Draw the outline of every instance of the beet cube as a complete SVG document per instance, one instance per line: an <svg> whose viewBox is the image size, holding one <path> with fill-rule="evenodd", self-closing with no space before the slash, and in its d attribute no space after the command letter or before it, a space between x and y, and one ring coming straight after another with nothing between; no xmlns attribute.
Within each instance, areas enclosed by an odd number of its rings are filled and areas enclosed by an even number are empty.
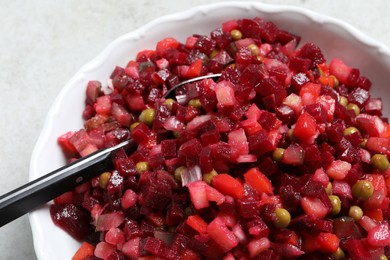
<svg viewBox="0 0 390 260"><path fill-rule="evenodd" d="M260 156L268 152L272 151L276 148L269 138L268 135L267 131L265 129L261 129L261 130L255 133L248 136L248 141L251 153L255 154L256 156Z"/></svg>
<svg viewBox="0 0 390 260"><path fill-rule="evenodd" d="M194 49L198 50L208 55L210 55L214 49L216 45L216 41L208 37L204 36L200 36L194 46Z"/></svg>
<svg viewBox="0 0 390 260"><path fill-rule="evenodd" d="M221 29L223 28L217 28L210 33L212 39L215 41L219 48L223 50L224 49L229 45L232 39L230 34L229 32L225 32Z"/></svg>
<svg viewBox="0 0 390 260"><path fill-rule="evenodd" d="M291 82L291 86L293 90L293 92L298 94L303 85L310 81L306 74L301 72L302 73L298 73L293 76L292 77Z"/></svg>
<svg viewBox="0 0 390 260"><path fill-rule="evenodd" d="M370 95L368 91L364 89L360 88L355 88L348 96L349 103L350 102L356 104L360 107L363 107L368 101L370 97Z"/></svg>
<svg viewBox="0 0 390 260"><path fill-rule="evenodd" d="M175 139L171 139L169 140L165 140L161 141L161 149L162 155L166 158L174 157L176 156L177 146L177 140Z"/></svg>
<svg viewBox="0 0 390 260"><path fill-rule="evenodd" d="M272 113L265 110L264 112L263 110L258 121L264 129L268 131L277 129L280 127L281 123L281 121L277 119L277 117Z"/></svg>
<svg viewBox="0 0 390 260"><path fill-rule="evenodd" d="M247 223L246 226L250 235L257 237L268 237L270 231L268 227L264 221L258 216L256 216L256 217Z"/></svg>
<svg viewBox="0 0 390 260"><path fill-rule="evenodd" d="M314 103L314 104L307 105L305 108L306 113L307 112L316 119L317 123L325 123L327 118L327 113L322 104L318 103Z"/></svg>
<svg viewBox="0 0 390 260"><path fill-rule="evenodd" d="M161 182L150 185L148 189L144 195L144 205L153 209L162 210L166 210L167 207L171 200L172 196L172 192L171 187L167 184L163 182Z"/></svg>
<svg viewBox="0 0 390 260"><path fill-rule="evenodd" d="M275 109L275 113L276 117L280 120L285 124L290 125L294 123L296 118L296 115L293 109L289 106L283 104L281 105Z"/></svg>
<svg viewBox="0 0 390 260"><path fill-rule="evenodd" d="M133 220L129 218L126 218L124 222L123 232L124 232L127 241L133 238L141 236L142 234L141 230L137 222L138 221Z"/></svg>
<svg viewBox="0 0 390 260"><path fill-rule="evenodd" d="M306 44L302 46L298 53L298 56L302 58L306 58L311 60L311 63L310 68L314 68L318 65L325 62L326 61L323 55L321 50L318 46L313 43L306 43Z"/></svg>
<svg viewBox="0 0 390 260"><path fill-rule="evenodd" d="M50 205L50 214L53 221L56 225L60 227L71 235L75 238L81 240L85 238L88 235L93 232L92 226L90 225L91 221L91 218L88 212L81 208L77 207L73 204L60 204L56 205Z"/></svg>
<svg viewBox="0 0 390 260"><path fill-rule="evenodd" d="M121 175L126 176L136 175L137 173L134 162L131 160L127 158L121 158L116 160L115 160L114 164L116 169Z"/></svg>
<svg viewBox="0 0 390 260"><path fill-rule="evenodd" d="M311 61L310 59L302 58L294 56L290 58L289 67L291 69L297 72L307 72L310 67L311 63Z"/></svg>
<svg viewBox="0 0 390 260"><path fill-rule="evenodd" d="M259 212L258 202L257 201L254 197L250 196L248 196L237 200L236 203L238 213L244 218L253 218L257 216L258 216Z"/></svg>
<svg viewBox="0 0 390 260"><path fill-rule="evenodd" d="M213 169L212 150L210 147L203 147L199 155L199 162L201 169L203 173L208 173L212 171Z"/></svg>

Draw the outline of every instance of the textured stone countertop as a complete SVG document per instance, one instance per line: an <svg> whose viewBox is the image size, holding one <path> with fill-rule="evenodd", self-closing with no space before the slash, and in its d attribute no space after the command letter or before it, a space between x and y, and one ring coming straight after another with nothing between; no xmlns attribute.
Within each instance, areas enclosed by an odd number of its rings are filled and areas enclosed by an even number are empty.
<svg viewBox="0 0 390 260"><path fill-rule="evenodd" d="M157 17L184 10L197 5L223 1L209 0L160 1L156 0L109 0L81 1L75 0L61 1L43 0L29 1L16 0L2 2L0 9L0 132L0 195L28 181L30 157L35 143L40 133L46 115L54 99L64 85L82 66L93 58L108 44L119 36L132 30ZM264 0L265 3L284 4L300 6L334 17L344 20L370 36L390 46L390 18L388 14L390 4L388 0L321 1L297 0ZM24 216L0 229L0 259L36 259L28 216Z"/></svg>

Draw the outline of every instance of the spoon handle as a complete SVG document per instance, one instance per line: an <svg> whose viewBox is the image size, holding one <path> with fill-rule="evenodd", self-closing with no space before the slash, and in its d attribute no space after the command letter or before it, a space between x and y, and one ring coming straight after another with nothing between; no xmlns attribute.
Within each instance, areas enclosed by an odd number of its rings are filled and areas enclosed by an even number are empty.
<svg viewBox="0 0 390 260"><path fill-rule="evenodd" d="M0 196L0 227L14 220L62 194L70 190L100 174L112 166L112 154L119 149L127 147L134 144L133 140L128 140L113 147L101 150L91 154L53 171L43 176Z"/></svg>

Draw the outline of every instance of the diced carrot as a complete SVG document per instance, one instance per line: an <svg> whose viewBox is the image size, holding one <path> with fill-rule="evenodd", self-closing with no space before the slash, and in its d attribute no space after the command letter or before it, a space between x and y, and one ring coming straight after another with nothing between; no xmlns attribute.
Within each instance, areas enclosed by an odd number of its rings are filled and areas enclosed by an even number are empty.
<svg viewBox="0 0 390 260"><path fill-rule="evenodd" d="M325 252L326 253L335 253L339 246L340 240L335 234L329 233L320 233L316 238L317 243L320 245L321 251Z"/></svg>
<svg viewBox="0 0 390 260"><path fill-rule="evenodd" d="M244 178L246 182L260 194L265 193L272 193L272 184L270 180L262 173L260 171L258 168L252 168L244 174Z"/></svg>
<svg viewBox="0 0 390 260"><path fill-rule="evenodd" d="M93 256L95 248L96 247L87 242L83 242L80 247L73 256L72 259L73 260L83 260L87 257L89 256Z"/></svg>
<svg viewBox="0 0 390 260"><path fill-rule="evenodd" d="M202 69L202 65L203 61L202 59L198 59L190 65L188 70L187 73L186 77L188 78L192 78L200 76Z"/></svg>
<svg viewBox="0 0 390 260"><path fill-rule="evenodd" d="M373 210L364 210L364 215L365 215L379 222L382 221L383 221L383 213L381 209L375 209Z"/></svg>
<svg viewBox="0 0 390 260"><path fill-rule="evenodd" d="M306 112L304 112L298 117L295 128L294 129L294 134L298 139L303 140L307 140L314 136L316 132L316 122L315 118Z"/></svg>
<svg viewBox="0 0 390 260"><path fill-rule="evenodd" d="M229 195L237 199L243 198L245 194L243 186L240 182L231 176L227 174L219 174L215 176L214 176L212 180L212 185L220 192L226 195Z"/></svg>
<svg viewBox="0 0 390 260"><path fill-rule="evenodd" d="M188 217L186 221L188 225L192 227L195 230L201 234L203 234L207 233L207 225L208 225L200 216L196 215L192 215Z"/></svg>

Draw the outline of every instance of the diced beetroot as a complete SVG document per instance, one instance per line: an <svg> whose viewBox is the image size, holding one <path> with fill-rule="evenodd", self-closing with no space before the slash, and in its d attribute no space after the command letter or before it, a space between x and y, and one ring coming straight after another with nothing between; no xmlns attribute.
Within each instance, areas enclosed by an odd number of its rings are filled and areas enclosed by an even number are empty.
<svg viewBox="0 0 390 260"><path fill-rule="evenodd" d="M102 86L100 82L98 81L89 81L87 85L86 94L86 99L87 103L89 103L93 104L99 96L101 92L101 88Z"/></svg>
<svg viewBox="0 0 390 260"><path fill-rule="evenodd" d="M303 45L299 51L298 54L298 56L302 58L306 58L311 60L311 64L310 67L312 68L319 64L324 63L325 61L325 59L319 47L312 43L308 43L304 45Z"/></svg>
<svg viewBox="0 0 390 260"><path fill-rule="evenodd" d="M349 94L348 98L349 102L356 104L360 107L364 107L365 105L368 101L370 97L369 93L367 90L360 88L356 88Z"/></svg>
<svg viewBox="0 0 390 260"><path fill-rule="evenodd" d="M272 131L268 133L265 129L261 129L261 130L252 134L248 136L248 140L249 144L250 152L257 156L260 156L266 153L274 150L277 146L277 142L281 136L278 132L272 132Z"/></svg>
<svg viewBox="0 0 390 260"><path fill-rule="evenodd" d="M335 219L333 223L333 232L339 239L348 238L352 236L354 232L355 227L355 223L353 218L349 217L342 217Z"/></svg>
<svg viewBox="0 0 390 260"><path fill-rule="evenodd" d="M58 204L56 205L50 205L50 214L53 221L56 225L60 227L74 237L79 240L83 239L93 231L90 225L90 221L91 219L88 213L82 209L81 209L73 204Z"/></svg>
<svg viewBox="0 0 390 260"><path fill-rule="evenodd" d="M384 246L382 247L389 246L390 244L390 232L388 223L383 223L385 224L381 224L368 231L367 240L368 243L373 246Z"/></svg>
<svg viewBox="0 0 390 260"><path fill-rule="evenodd" d="M358 239L353 238L349 238L344 245L345 248L352 259L368 259L371 257L370 256L362 241Z"/></svg>
<svg viewBox="0 0 390 260"><path fill-rule="evenodd" d="M289 244L283 244L279 243L277 244L273 244L273 248L280 254L285 257L290 258L302 256L305 253L296 246Z"/></svg>
<svg viewBox="0 0 390 260"><path fill-rule="evenodd" d="M143 123L140 123L135 127L131 133L131 138L139 144L147 147L151 147L155 145L156 143L156 137L151 131L147 125Z"/></svg>

